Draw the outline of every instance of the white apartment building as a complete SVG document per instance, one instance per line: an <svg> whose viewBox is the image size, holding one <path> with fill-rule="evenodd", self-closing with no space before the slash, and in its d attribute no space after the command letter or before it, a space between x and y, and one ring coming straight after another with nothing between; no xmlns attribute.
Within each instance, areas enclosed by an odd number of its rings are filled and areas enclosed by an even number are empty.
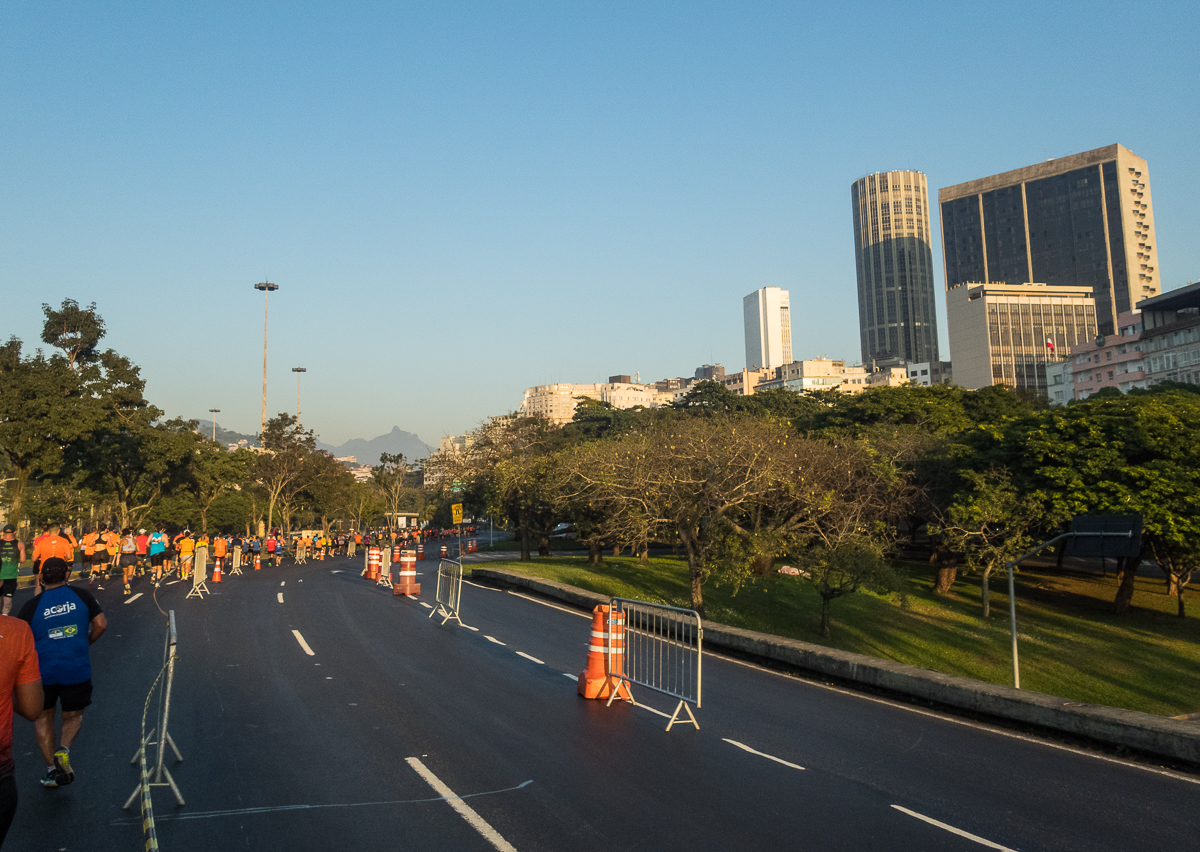
<svg viewBox="0 0 1200 852"><path fill-rule="evenodd" d="M674 397L674 391L659 391L654 385L629 382L627 376L613 376L609 382L588 384L558 383L532 387L526 390L518 413L524 416L541 417L556 425L562 425L571 421L579 400L586 397L610 404L615 408L626 409L637 407L654 408L670 403Z"/></svg>
<svg viewBox="0 0 1200 852"><path fill-rule="evenodd" d="M769 369L792 362L792 342L790 318L790 292L774 286L760 289L743 298L746 359L745 370Z"/></svg>

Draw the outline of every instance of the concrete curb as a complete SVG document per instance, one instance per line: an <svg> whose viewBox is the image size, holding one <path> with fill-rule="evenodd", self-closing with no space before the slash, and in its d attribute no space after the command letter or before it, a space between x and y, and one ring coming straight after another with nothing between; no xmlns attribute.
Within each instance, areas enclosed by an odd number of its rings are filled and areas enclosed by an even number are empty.
<svg viewBox="0 0 1200 852"><path fill-rule="evenodd" d="M728 626L705 620L704 643L855 683L859 683L943 705L1090 739L1200 766L1200 729L1192 723L1129 710L1073 702L1061 697L1006 687L767 634ZM609 601L608 596L585 591L568 585L491 568L475 568L473 576L522 588L587 609Z"/></svg>

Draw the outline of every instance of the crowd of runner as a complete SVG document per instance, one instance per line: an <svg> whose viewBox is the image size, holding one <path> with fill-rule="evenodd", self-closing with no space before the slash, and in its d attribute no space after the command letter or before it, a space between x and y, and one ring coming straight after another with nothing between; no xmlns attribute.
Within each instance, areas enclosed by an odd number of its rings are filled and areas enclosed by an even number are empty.
<svg viewBox="0 0 1200 852"><path fill-rule="evenodd" d="M418 529L370 528L348 532L303 531L287 534L276 529L265 535L216 534L196 533L188 529L171 534L164 524L153 530L124 528L100 525L77 540L70 528L48 523L32 543L36 595L42 591L40 566L46 559L61 558L69 565L80 564L79 578L101 591L113 580L121 584L124 595L130 595L136 577L148 578L157 586L172 574L182 581L192 577L193 572L217 564L227 571L256 564L270 568L289 560L298 565L313 559L353 556L362 548L372 546L411 548L428 543L477 533L475 526L445 529L431 528ZM3 597L3 614L9 614L16 586L17 566L26 559L25 544L16 540L10 524L0 538L0 593Z"/></svg>

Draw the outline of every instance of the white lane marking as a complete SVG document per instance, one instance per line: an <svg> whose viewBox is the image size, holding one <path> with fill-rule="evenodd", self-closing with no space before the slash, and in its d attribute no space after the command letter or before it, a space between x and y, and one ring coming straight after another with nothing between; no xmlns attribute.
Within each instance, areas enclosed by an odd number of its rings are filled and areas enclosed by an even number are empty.
<svg viewBox="0 0 1200 852"><path fill-rule="evenodd" d="M478 584L465 580L463 580L463 584L471 586L481 589L496 592L500 592L502 590L491 587Z"/></svg>
<svg viewBox="0 0 1200 852"><path fill-rule="evenodd" d="M410 757L405 760L440 796L444 797L448 804L487 840L493 847L501 852L516 852L515 848L510 844L472 808L468 805L434 774L417 757Z"/></svg>
<svg viewBox="0 0 1200 852"><path fill-rule="evenodd" d="M283 593L279 592L278 594L277 592L277 599L280 604L284 603Z"/></svg>
<svg viewBox="0 0 1200 852"><path fill-rule="evenodd" d="M509 590L506 590L508 594L557 610L583 618L588 619L593 617L589 614L581 613L575 610L549 603L545 601Z"/></svg>
<svg viewBox="0 0 1200 852"><path fill-rule="evenodd" d="M479 628L472 626L460 623L460 626L473 632L479 632Z"/></svg>
<svg viewBox="0 0 1200 852"><path fill-rule="evenodd" d="M576 675L571 674L567 673L563 673L563 677L564 676L577 682L578 680L578 676Z"/></svg>
<svg viewBox="0 0 1200 852"><path fill-rule="evenodd" d="M425 602L420 602L421 606L432 609L432 605L429 604Z"/></svg>
<svg viewBox="0 0 1200 852"><path fill-rule="evenodd" d="M311 656L315 656L315 652L311 648L298 630L293 629L292 632L298 642L307 655Z"/></svg>
<svg viewBox="0 0 1200 852"><path fill-rule="evenodd" d="M1014 850L972 834L942 822L895 804L890 807L901 812L964 838L971 840L986 847L1004 852L1016 852Z"/></svg>
<svg viewBox="0 0 1200 852"><path fill-rule="evenodd" d="M282 587L285 585L286 581L281 581L280 586Z"/></svg>
<svg viewBox="0 0 1200 852"><path fill-rule="evenodd" d="M1064 751L1077 755L1144 771L1193 784L1200 784L1200 777L1193 777L1169 770L1145 765L1050 741L979 722L928 710L904 703L874 696L807 679L788 673L766 668L760 665L709 651L708 656L794 682L838 693L850 697L860 699L958 725L995 734L1033 744Z"/></svg>
<svg viewBox="0 0 1200 852"><path fill-rule="evenodd" d="M344 572L340 569L335 570L331 571L331 573L342 573Z"/></svg>
<svg viewBox="0 0 1200 852"><path fill-rule="evenodd" d="M445 797L429 797L431 798L368 802L323 804L305 804L270 806L174 814L166 814L156 817L156 821L163 821L193 819L205 819L217 817L299 810L309 810L329 808L350 808L393 805L417 804L446 801ZM457 799L465 799L511 792L525 788L531 784L530 780L510 788L462 795ZM141 817L127 817L111 821L109 825L140 825L142 821Z"/></svg>
<svg viewBox="0 0 1200 852"><path fill-rule="evenodd" d="M737 741L726 738L722 738L724 742L729 743L749 753L768 759L797 770L804 770L804 767L763 752L757 750Z"/></svg>
<svg viewBox="0 0 1200 852"><path fill-rule="evenodd" d="M166 583L165 585L172 585L181 582L180 580L174 580Z"/></svg>
<svg viewBox="0 0 1200 852"><path fill-rule="evenodd" d="M489 635L485 635L485 638L489 641L498 645L505 646L507 644Z"/></svg>
<svg viewBox="0 0 1200 852"><path fill-rule="evenodd" d="M140 592L133 595L129 598L122 603L127 604L132 603L144 594Z"/></svg>
<svg viewBox="0 0 1200 852"><path fill-rule="evenodd" d="M516 651L517 655L521 656L537 664L544 665L544 661L542 661L530 655L520 651Z"/></svg>

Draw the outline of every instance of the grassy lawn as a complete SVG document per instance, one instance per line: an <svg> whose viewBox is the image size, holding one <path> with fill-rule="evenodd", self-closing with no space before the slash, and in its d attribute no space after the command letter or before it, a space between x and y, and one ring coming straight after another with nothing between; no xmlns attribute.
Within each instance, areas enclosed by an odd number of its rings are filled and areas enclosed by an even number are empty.
<svg viewBox="0 0 1200 852"><path fill-rule="evenodd" d="M1175 617L1176 601L1165 594L1165 583L1155 577L1138 578L1133 612L1120 620L1110 613L1116 586L1115 577L1065 575L1034 568L1017 575L1022 687L1079 701L1170 716L1200 711L1200 599L1194 588L1185 593L1191 615L1183 621ZM706 616L713 621L1010 686L1011 668L1007 586L1003 578L992 581L992 618L981 619L979 578L960 579L947 597L931 594L932 570L922 563L902 563L909 573L906 607L898 596L882 597L863 592L833 601L833 635L825 640L819 634L820 598L811 585L799 578L773 574L737 588L709 581L705 587ZM588 566L584 555L560 555L524 563L501 559L479 567L493 567L557 581L600 593L689 607L686 564L676 558L655 558L643 569L634 557L606 558L602 566Z"/></svg>

